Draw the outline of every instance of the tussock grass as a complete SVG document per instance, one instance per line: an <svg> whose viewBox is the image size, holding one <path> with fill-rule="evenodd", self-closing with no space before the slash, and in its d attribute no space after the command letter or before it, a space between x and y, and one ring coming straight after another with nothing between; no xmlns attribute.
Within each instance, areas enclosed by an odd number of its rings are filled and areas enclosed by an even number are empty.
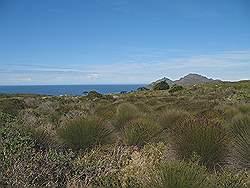
<svg viewBox="0 0 250 188"><path fill-rule="evenodd" d="M197 163L189 162L178 162L174 161L176 162L165 163L167 162L161 164L157 167L155 172L149 178L149 186L147 187L164 188L200 188L209 187L209 183L207 179L207 175L206 168L203 166L198 165Z"/></svg>
<svg viewBox="0 0 250 188"><path fill-rule="evenodd" d="M90 118L85 118L75 119L69 122L63 127L59 129L58 130L58 135L61 140L66 144L71 147L75 149L87 149L99 144L104 144L109 142L111 137L111 130L103 124L103 120L92 117L88 117Z"/></svg>
<svg viewBox="0 0 250 188"><path fill-rule="evenodd" d="M124 127L128 122L133 120L134 119L138 118L141 114L141 113L138 108L134 105L129 103L123 103L118 106L117 109L114 119L114 126L118 129L120 129Z"/></svg>
<svg viewBox="0 0 250 188"><path fill-rule="evenodd" d="M243 105L239 105L238 108L240 112L244 114L249 113L250 113L250 104L241 104Z"/></svg>
<svg viewBox="0 0 250 188"><path fill-rule="evenodd" d="M156 140L161 130L160 126L157 123L150 119L146 117L140 117L140 118L133 120L126 124L126 125L122 130L122 142L128 145L132 145L136 146L141 147L147 143Z"/></svg>
<svg viewBox="0 0 250 188"><path fill-rule="evenodd" d="M161 113L158 119L159 124L160 124L163 129L170 129L175 127L182 122L187 119L192 117L191 116L190 113L186 112L188 111L173 109L169 109L171 110L166 110Z"/></svg>
<svg viewBox="0 0 250 188"><path fill-rule="evenodd" d="M233 136L233 144L234 148L233 153L233 160L236 165L238 165L242 168L244 168L250 170L250 116L246 115L239 115L232 119L232 126L231 128Z"/></svg>
<svg viewBox="0 0 250 188"><path fill-rule="evenodd" d="M228 136L226 132L221 125L216 123L217 122L210 121L204 118L194 119L188 119L184 121L178 126L173 130L174 142L177 152L181 158L186 159L190 159L195 152L200 158L200 162L209 168L213 168L215 165L223 163L227 154Z"/></svg>

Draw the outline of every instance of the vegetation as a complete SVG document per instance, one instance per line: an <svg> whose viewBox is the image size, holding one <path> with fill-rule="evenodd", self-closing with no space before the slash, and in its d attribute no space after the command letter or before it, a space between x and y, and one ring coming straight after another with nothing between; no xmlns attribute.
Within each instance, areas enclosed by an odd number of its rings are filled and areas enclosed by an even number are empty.
<svg viewBox="0 0 250 188"><path fill-rule="evenodd" d="M180 85L174 85L169 89L169 93L172 93L180 91L184 89L184 87Z"/></svg>
<svg viewBox="0 0 250 188"><path fill-rule="evenodd" d="M158 166L156 172L150 178L150 187L163 188L167 187L168 188L198 188L209 187L209 184L207 179L207 175L206 168L195 163L191 162L171 162L169 163L163 163Z"/></svg>
<svg viewBox="0 0 250 188"><path fill-rule="evenodd" d="M93 118L82 118L80 119L72 120L63 127L58 130L58 135L64 143L71 147L75 149L86 149L94 146L99 144L103 144L109 141L108 137L111 133L109 129L105 126L101 120Z"/></svg>
<svg viewBox="0 0 250 188"><path fill-rule="evenodd" d="M124 143L128 145L132 145L140 147L144 146L147 143L151 142L156 139L159 135L160 131L160 128L158 124L146 117L142 117L131 121L123 128L122 133L122 138Z"/></svg>
<svg viewBox="0 0 250 188"><path fill-rule="evenodd" d="M114 126L119 129L121 129L125 127L125 126L128 122L133 120L139 117L141 114L139 110L136 106L129 103L122 103L124 104L120 104L117 108L116 114L114 118Z"/></svg>
<svg viewBox="0 0 250 188"><path fill-rule="evenodd" d="M186 159L190 159L194 153L200 157L200 162L204 165L211 169L212 169L217 165L222 165L225 159L227 152L228 141L226 132L221 126L221 125L215 122L211 122L210 120L204 119L191 119L183 122L178 126L174 127L174 133L175 135L174 140L176 147L177 151L181 158Z"/></svg>
<svg viewBox="0 0 250 188"><path fill-rule="evenodd" d="M237 115L232 121L232 130L233 138L234 150L233 154L234 162L242 168L247 168L245 169L250 170L250 125L250 116L248 115Z"/></svg>
<svg viewBox="0 0 250 188"><path fill-rule="evenodd" d="M165 81L159 81L161 82L157 83L153 86L153 90L168 90L169 88L169 84Z"/></svg>
<svg viewBox="0 0 250 188"><path fill-rule="evenodd" d="M172 129L178 126L179 124L188 119L191 118L191 114L184 110L170 109L169 110L165 110L159 115L158 120L159 123L163 129Z"/></svg>
<svg viewBox="0 0 250 188"><path fill-rule="evenodd" d="M185 87L179 92L169 92L174 86L168 90L148 90L112 95L68 96L20 95L0 95L0 187L41 187L45 186L54 187L171 187L226 187L239 188L249 187L249 162L250 88L249 80L235 83L211 83Z"/></svg>

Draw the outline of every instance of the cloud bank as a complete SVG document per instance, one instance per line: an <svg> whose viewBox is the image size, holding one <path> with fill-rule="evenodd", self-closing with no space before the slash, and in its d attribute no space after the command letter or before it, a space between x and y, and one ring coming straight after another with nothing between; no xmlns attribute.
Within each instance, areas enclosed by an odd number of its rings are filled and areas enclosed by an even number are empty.
<svg viewBox="0 0 250 188"><path fill-rule="evenodd" d="M226 80L233 80L250 79L250 50L232 51L219 51L216 53L211 54L191 55L184 57L171 57L165 56L166 50L161 50L151 49L151 52L147 51L147 53L138 53L130 56L118 62L115 62L103 64L92 64L84 62L83 64L70 64L66 66L45 66L37 64L11 64L4 66L0 69L0 85L39 84L119 84L142 83L148 83L161 77L165 76L172 79L176 79L188 73L193 72L205 75L211 77Z"/></svg>

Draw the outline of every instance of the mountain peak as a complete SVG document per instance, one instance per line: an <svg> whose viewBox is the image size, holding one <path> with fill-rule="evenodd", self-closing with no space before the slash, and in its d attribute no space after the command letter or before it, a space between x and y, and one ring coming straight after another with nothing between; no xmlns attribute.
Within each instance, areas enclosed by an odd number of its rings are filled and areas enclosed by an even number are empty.
<svg viewBox="0 0 250 188"><path fill-rule="evenodd" d="M196 73L189 73L189 74L183 77L178 80L173 81L165 77L154 82L149 85L152 86L157 83L161 81L165 81L170 85L176 84L179 85L191 85L207 83L211 82L220 81L218 80L214 80L210 78L208 78L204 76L200 75Z"/></svg>

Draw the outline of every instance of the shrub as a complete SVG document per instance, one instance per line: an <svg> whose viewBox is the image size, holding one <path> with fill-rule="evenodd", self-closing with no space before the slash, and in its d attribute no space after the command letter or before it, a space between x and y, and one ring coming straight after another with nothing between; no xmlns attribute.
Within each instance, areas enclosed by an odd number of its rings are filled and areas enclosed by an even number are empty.
<svg viewBox="0 0 250 188"><path fill-rule="evenodd" d="M188 118L192 117L191 116L187 111L174 109L169 109L171 110L166 110L162 113L161 113L158 122L159 120L159 123L163 129L169 129L174 128L179 124Z"/></svg>
<svg viewBox="0 0 250 188"><path fill-rule="evenodd" d="M146 144L143 148L139 150L135 150L132 154L128 164L121 170L121 177L122 187L146 187L148 177L150 177L153 170L160 163L164 160L165 160L165 152L168 148L167 146L162 143L155 143L153 144Z"/></svg>
<svg viewBox="0 0 250 188"><path fill-rule="evenodd" d="M166 162L159 165L149 179L149 187L162 188L201 188L208 187L209 185L207 178L206 168L203 166L198 165L197 163L189 162L180 162L176 161L174 162L166 163Z"/></svg>
<svg viewBox="0 0 250 188"><path fill-rule="evenodd" d="M166 81L162 81L158 83L157 83L153 86L153 90L168 90L169 89L169 85Z"/></svg>
<svg viewBox="0 0 250 188"><path fill-rule="evenodd" d="M248 176L247 173L240 173L236 174L232 172L227 170L223 170L222 172L212 175L211 182L213 186L211 187L228 188L245 188L249 186L249 185L247 181Z"/></svg>
<svg viewBox="0 0 250 188"><path fill-rule="evenodd" d="M182 86L178 85L174 85L169 89L169 93L172 93L183 90L185 88Z"/></svg>
<svg viewBox="0 0 250 188"><path fill-rule="evenodd" d="M92 98L101 98L104 96L96 91L89 91L87 95L87 97Z"/></svg>
<svg viewBox="0 0 250 188"><path fill-rule="evenodd" d="M123 103L118 106L117 109L114 119L114 124L117 129L119 129L123 128L126 124L127 123L132 120L135 119L141 115L140 111L138 109L135 105L128 103Z"/></svg>
<svg viewBox="0 0 250 188"><path fill-rule="evenodd" d="M122 138L124 143L128 145L132 145L136 146L141 147L147 143L154 140L155 138L156 140L159 135L160 131L160 126L150 119L145 117L142 117L131 121L123 128L122 133Z"/></svg>
<svg viewBox="0 0 250 188"><path fill-rule="evenodd" d="M116 145L108 145L100 147L96 147L87 152L80 155L74 160L72 161L74 168L75 173L72 179L68 183L68 187L87 187L91 186L96 187L121 187L121 169L127 165L131 159L131 155L133 151L131 147L122 146Z"/></svg>
<svg viewBox="0 0 250 188"><path fill-rule="evenodd" d="M217 164L224 161L227 151L228 138L226 133L224 129L217 122L209 121L203 118L197 119L188 119L184 121L178 126L174 130L174 140L175 146L180 157L186 159L190 159L194 153L201 157L200 162L209 168L213 167Z"/></svg>
<svg viewBox="0 0 250 188"><path fill-rule="evenodd" d="M25 131L31 137L35 144L35 147L39 149L44 149L55 148L59 147L58 143L56 141L54 131L52 133L52 130L47 128L41 127L43 126L36 128L27 126L22 128L23 129L25 129L21 131Z"/></svg>
<svg viewBox="0 0 250 188"><path fill-rule="evenodd" d="M234 116L240 114L240 113L239 109L234 106L231 106L228 105L224 106L218 108L223 108L218 110L222 110L223 116L225 119L230 121Z"/></svg>
<svg viewBox="0 0 250 188"><path fill-rule="evenodd" d="M111 132L108 128L104 126L103 122L99 119L95 118L79 118L81 119L76 119L71 121L65 126L59 129L58 132L59 138L69 146L75 149L86 149L94 146L95 145L107 143L109 141Z"/></svg>
<svg viewBox="0 0 250 188"><path fill-rule="evenodd" d="M150 89L146 87L140 87L136 89L138 90L136 91L148 91Z"/></svg>
<svg viewBox="0 0 250 188"><path fill-rule="evenodd" d="M232 133L234 138L233 141L234 150L232 156L233 154L233 158L234 162L242 168L250 169L250 116L246 115L239 115L232 119Z"/></svg>
<svg viewBox="0 0 250 188"><path fill-rule="evenodd" d="M1 112L0 113L0 127L6 124L7 123L8 123L14 120L15 118L15 117L9 114L8 114Z"/></svg>
<svg viewBox="0 0 250 188"><path fill-rule="evenodd" d="M243 105L239 105L238 108L239 109L241 113L250 113L250 104L241 104Z"/></svg>
<svg viewBox="0 0 250 188"><path fill-rule="evenodd" d="M103 119L111 120L114 116L115 112L116 114L116 109L113 104L107 103L99 103L101 104L97 104L95 108L93 110L94 115Z"/></svg>
<svg viewBox="0 0 250 188"><path fill-rule="evenodd" d="M25 134L20 130L16 124L8 125L8 127L0 128L0 157L1 161L0 166L0 186L5 187L45 187L43 186L60 187L65 186L67 178L70 174L71 170L70 160L71 161L74 155L72 152L68 152L62 153L55 150L46 150L44 151L35 149L35 143L29 135Z"/></svg>
<svg viewBox="0 0 250 188"><path fill-rule="evenodd" d="M4 100L0 100L0 112L1 112L15 116L19 113L19 111L25 108L25 104L24 101L17 99L2 99Z"/></svg>

